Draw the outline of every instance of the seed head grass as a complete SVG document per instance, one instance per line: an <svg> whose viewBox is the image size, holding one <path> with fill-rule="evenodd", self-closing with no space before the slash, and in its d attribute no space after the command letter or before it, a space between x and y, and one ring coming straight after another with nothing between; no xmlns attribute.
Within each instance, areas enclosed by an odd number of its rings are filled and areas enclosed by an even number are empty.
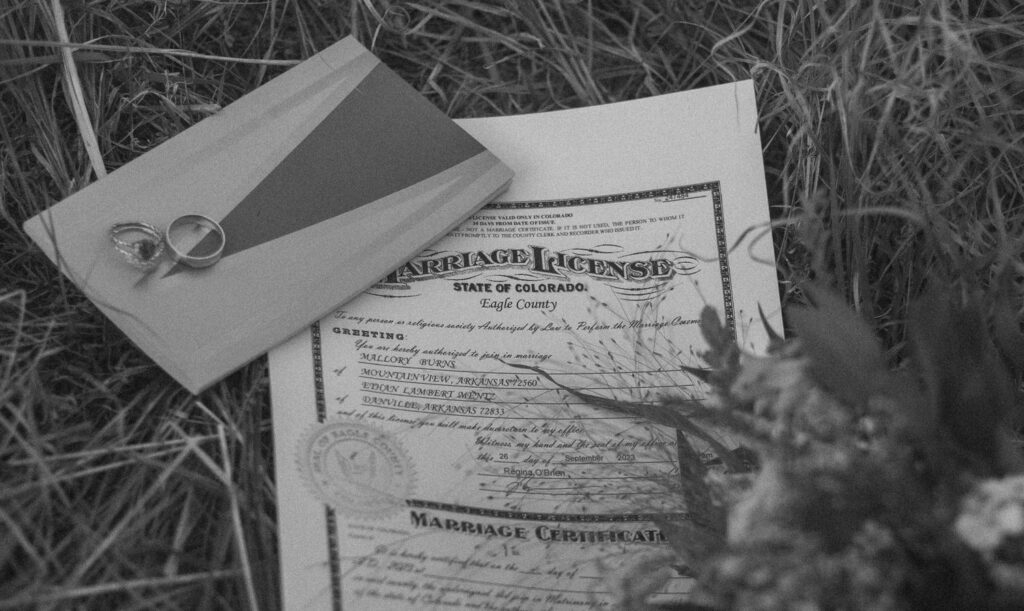
<svg viewBox="0 0 1024 611"><path fill-rule="evenodd" d="M756 82L772 223L761 238L775 242L780 289L785 302L800 298L800 284L811 278L835 286L878 331L895 363L903 353L908 302L937 282L982 294L1008 273L1018 314L1024 233L1021 175L1024 163L1024 10L1016 0L878 0L852 3L805 0L628 1L558 0L400 2L387 0L311 1L120 0L109 2L9 0L0 13L0 608L276 608L279 604L267 362L260 358L196 398L180 387L127 340L46 258L21 231L21 222L184 130L345 35L353 35L452 118L548 111L626 100L750 78Z"/></svg>

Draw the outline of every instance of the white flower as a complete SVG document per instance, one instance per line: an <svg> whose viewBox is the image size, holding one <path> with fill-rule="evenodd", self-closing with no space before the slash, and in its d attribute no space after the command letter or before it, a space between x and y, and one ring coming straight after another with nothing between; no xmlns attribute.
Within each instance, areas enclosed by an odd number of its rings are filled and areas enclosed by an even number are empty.
<svg viewBox="0 0 1024 611"><path fill-rule="evenodd" d="M960 513L954 524L954 530L962 540L989 560L993 560L996 549L1005 542L1007 538L1024 535L1024 475L1015 475L999 479L990 479L979 482L963 500Z"/></svg>

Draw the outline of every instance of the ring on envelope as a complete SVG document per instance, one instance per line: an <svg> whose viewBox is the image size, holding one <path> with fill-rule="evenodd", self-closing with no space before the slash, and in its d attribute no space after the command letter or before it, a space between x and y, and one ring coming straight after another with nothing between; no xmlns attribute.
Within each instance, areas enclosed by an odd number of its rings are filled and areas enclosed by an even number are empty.
<svg viewBox="0 0 1024 611"><path fill-rule="evenodd" d="M177 218L171 222L166 231L166 244L171 256L175 261L193 268L204 268L213 265L221 258L226 242L226 235L219 223L205 216L197 214L188 214ZM210 230L191 246L184 248L181 243L189 238L188 234L197 232L203 229ZM184 250L195 251L195 246L203 247L199 254L191 254ZM207 243L212 235L212 243Z"/></svg>
<svg viewBox="0 0 1024 611"><path fill-rule="evenodd" d="M125 259L132 266L143 271L149 271L156 267L165 248L166 242L163 234L152 225L142 222L124 222L114 224L110 230L110 236L115 248Z"/></svg>

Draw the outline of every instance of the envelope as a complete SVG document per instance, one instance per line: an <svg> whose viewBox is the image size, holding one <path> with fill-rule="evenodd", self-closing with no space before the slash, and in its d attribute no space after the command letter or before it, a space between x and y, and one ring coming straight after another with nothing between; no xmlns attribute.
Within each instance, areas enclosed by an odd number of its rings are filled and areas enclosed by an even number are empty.
<svg viewBox="0 0 1024 611"><path fill-rule="evenodd" d="M511 179L513 171L349 36L79 192L25 222L24 230L69 278L140 348L188 390L197 393L355 296L446 233L500 193ZM183 215L202 215L222 225L224 234L223 257L210 267L195 269L165 257L148 273L131 266L113 245L110 233L116 223L144 222L162 230ZM198 252L220 237L198 224L176 240L183 253Z"/></svg>

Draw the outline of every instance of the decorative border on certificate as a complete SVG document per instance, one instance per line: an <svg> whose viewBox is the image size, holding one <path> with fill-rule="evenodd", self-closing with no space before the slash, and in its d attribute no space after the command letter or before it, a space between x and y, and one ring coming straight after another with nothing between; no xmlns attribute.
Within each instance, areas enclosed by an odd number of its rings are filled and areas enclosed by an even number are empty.
<svg viewBox="0 0 1024 611"><path fill-rule="evenodd" d="M514 209L568 207L661 198L665 201L697 199L692 194L710 191L712 201L717 253L722 286L725 324L735 334L735 317L732 285L720 181L702 183L668 188L590 197L550 200L492 203L485 207L491 209ZM411 507L429 508L482 516L505 517L525 520L573 522L636 522L685 517L685 513L661 514L619 514L612 516L597 514L547 514L531 512L508 512L432 502L408 498L405 503ZM329 505L325 505L332 597L332 608L339 611L342 607L341 563L338 537L337 514ZM318 321L311 328L317 420L320 424L327 420L323 374L321 331Z"/></svg>
<svg viewBox="0 0 1024 611"><path fill-rule="evenodd" d="M323 374L322 353L322 338L320 324L317 322L310 325L314 379L315 400L317 415L317 422L322 423L326 420L326 406Z"/></svg>
<svg viewBox="0 0 1024 611"><path fill-rule="evenodd" d="M337 516L333 507L325 503L324 507L327 536L329 563L332 593L332 609L338 611L342 610L341 573L337 523ZM318 423L324 423L326 419L326 407L322 360L322 336L319 322L315 322L310 327L314 378L315 400Z"/></svg>
<svg viewBox="0 0 1024 611"><path fill-rule="evenodd" d="M611 203L658 198L687 199L690 194L698 192L713 191L715 200L720 202L721 197L719 180L709 182L651 190L630 192L615 194L556 200L542 200L520 201L494 202L486 205L484 209L511 209L565 207ZM716 214L721 212L717 209Z"/></svg>
<svg viewBox="0 0 1024 611"><path fill-rule="evenodd" d="M684 519L688 517L687 512L630 514L576 514L528 512L490 509L416 499L406 499L406 505L411 508L436 510L482 517L527 521L561 522L574 523L611 523L650 522L658 520L673 520Z"/></svg>

